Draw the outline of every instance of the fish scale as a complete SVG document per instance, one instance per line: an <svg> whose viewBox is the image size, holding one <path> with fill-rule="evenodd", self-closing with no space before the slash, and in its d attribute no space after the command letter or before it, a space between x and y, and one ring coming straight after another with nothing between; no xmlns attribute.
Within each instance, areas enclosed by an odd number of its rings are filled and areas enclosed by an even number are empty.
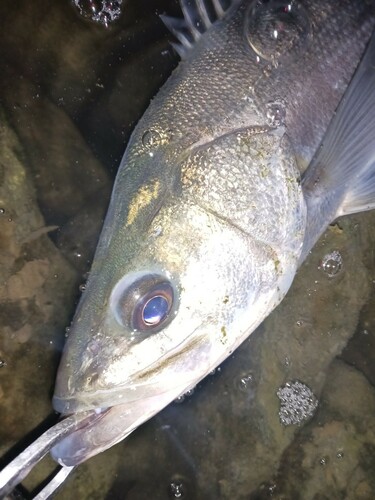
<svg viewBox="0 0 375 500"><path fill-rule="evenodd" d="M59 367L53 401L54 409L68 417L69 435L62 436L62 423L49 431L49 445L41 438L31 449L50 449L54 460L70 468L119 442L181 394L191 389L235 350L284 298L300 265L326 226L340 215L375 208L375 67L374 2L328 1L235 1L228 7L216 0L203 15L204 2L181 1L185 20L165 20L182 44L176 48L184 58L155 98L133 132L119 168L109 208L89 278L72 324ZM30 463L27 452L0 474L0 493L4 477L22 475ZM211 21L214 11L218 20Z"/></svg>
<svg viewBox="0 0 375 500"><path fill-rule="evenodd" d="M306 223L306 201L300 183L298 161L311 159L371 34L374 18L369 15L374 6L363 2L327 3L320 1L297 4L297 21L312 31L307 37L280 56L279 61L258 60L249 42L247 30L253 2L236 3L195 42L171 77L153 100L134 131L120 166L110 206L85 292L75 317L60 365L54 399L55 408L63 413L110 407L118 412L124 402L123 436L134 428L133 408L147 408L147 418L166 403L148 404L147 400L163 395L168 402L194 385L230 354L285 296L298 266L303 243L314 239ZM161 276L171 284L174 296L172 309L162 327L137 334L138 323L118 323L117 307L127 307L129 282L147 280L149 274ZM69 466L98 451L88 443L89 437L80 432L55 447L53 453ZM277 125L270 125L269 102L285 102L285 114ZM81 361L91 343L96 343L98 355L82 370ZM328 72L320 62L328 57L331 62L342 61ZM111 420L111 409L101 421L103 437ZM260 167L262 156L268 158L269 175ZM224 181L228 178L242 187L234 190ZM120 430L108 439L108 445L119 439ZM197 153L202 159L205 171L200 168ZM229 302L223 307L223 296L229 296ZM189 178L190 187L184 184L184 176ZM268 3L259 5L273 8L273 2ZM247 263L242 266L232 266L237 262ZM254 133L259 126L264 133ZM73 381L67 391L67 380ZM330 32L329 42L323 38Z"/></svg>
<svg viewBox="0 0 375 500"><path fill-rule="evenodd" d="M350 80L375 25L374 2L332 2L319 1L315 2L302 2L311 18L311 23L314 28L312 37L306 48L295 59L291 58L285 66L281 65L277 68L271 69L271 73L261 77L254 88L254 93L260 108L266 103L276 97L283 97L288 104L286 123L289 136L302 169L306 168L321 141L334 112ZM298 78L291 78L290 73L298 74Z"/></svg>
<svg viewBox="0 0 375 500"><path fill-rule="evenodd" d="M373 4L347 2L327 4L319 1L297 4L296 20L309 32L281 53L279 59L264 60L258 57L249 41L248 24L257 13L250 12L254 5L272 9L273 3L237 2L197 40L149 107L135 129L123 158L116 181L109 210L90 276L68 338L58 374L54 403L56 409L62 412L112 406L125 400L134 403L157 394L172 375L174 382L164 394L170 390L169 400L193 385L222 361L261 322L286 294L297 268L303 243L312 239L306 226L306 201L301 187L297 165L310 160L318 145L371 34ZM146 280L149 272L165 277L175 290L174 307L160 331L136 337L137 326L119 324L114 318L112 290L121 290L126 305L127 283L134 279ZM93 341L98 343L98 355L87 370L81 370L81 357L87 345ZM284 103L285 111L278 124L270 125L269 104ZM206 173L196 165L183 166L194 156L195 150L205 155ZM236 167L240 169L235 181L242 187L235 191L219 180L230 176ZM248 271L234 277L231 262L246 259ZM245 142L238 148L238 134L252 138L263 138L249 150ZM261 156L269 155L270 178L258 166ZM226 241L231 251L214 253L219 241ZM248 305L239 300L238 284L242 280ZM192 370L186 358L186 352L200 360ZM222 309L223 294L231 297L227 307ZM247 203L249 207L247 222L242 209ZM74 380L71 391L66 390L67 380ZM264 128L264 134L253 134L257 127ZM191 184L190 190L184 183L183 172ZM213 158L211 146L217 146L218 154ZM259 251L263 244L269 245L269 252ZM257 269L265 269L264 277L257 276ZM220 335L223 329L226 333L225 346ZM152 375L146 383L142 371ZM270 48L256 46L260 53ZM145 141L145 133L155 139ZM328 58L329 65L320 64ZM209 178L207 186L201 180Z"/></svg>

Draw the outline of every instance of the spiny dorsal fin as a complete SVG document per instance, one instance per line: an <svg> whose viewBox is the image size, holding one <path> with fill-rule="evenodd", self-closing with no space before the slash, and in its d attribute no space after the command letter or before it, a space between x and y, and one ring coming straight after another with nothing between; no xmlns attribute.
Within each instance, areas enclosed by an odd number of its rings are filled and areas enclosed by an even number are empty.
<svg viewBox="0 0 375 500"><path fill-rule="evenodd" d="M171 43L182 59L198 39L217 21L223 18L228 11L238 0L180 0L181 9L183 14L183 19L161 15L160 18L166 26L177 39L179 43Z"/></svg>

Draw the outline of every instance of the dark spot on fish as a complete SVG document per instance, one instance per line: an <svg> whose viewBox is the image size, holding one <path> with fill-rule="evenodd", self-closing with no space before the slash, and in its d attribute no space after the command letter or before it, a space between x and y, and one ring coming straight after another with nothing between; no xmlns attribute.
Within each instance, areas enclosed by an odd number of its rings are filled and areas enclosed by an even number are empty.
<svg viewBox="0 0 375 500"><path fill-rule="evenodd" d="M224 345L227 341L227 333L226 328L227 327L223 326L221 328L221 333L222 335L220 340Z"/></svg>
<svg viewBox="0 0 375 500"><path fill-rule="evenodd" d="M280 261L279 259L275 259L274 261L275 269L277 273L280 271Z"/></svg>

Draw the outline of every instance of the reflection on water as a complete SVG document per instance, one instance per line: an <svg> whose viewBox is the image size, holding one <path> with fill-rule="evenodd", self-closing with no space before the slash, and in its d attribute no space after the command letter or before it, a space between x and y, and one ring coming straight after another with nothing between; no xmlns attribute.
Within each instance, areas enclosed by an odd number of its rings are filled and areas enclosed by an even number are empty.
<svg viewBox="0 0 375 500"><path fill-rule="evenodd" d="M60 499L157 499L180 498L194 499L331 498L369 499L375 497L375 315L375 231L375 213L347 217L329 228L301 269L288 296L274 314L214 374L203 381L193 393L170 406L120 444L79 467L56 497ZM124 1L122 18L107 29L84 19L69 2L14 2L7 1L0 5L3 38L0 47L1 82L0 177L0 422L0 454L4 453L51 415L51 397L58 360L68 325L87 272L108 201L114 176L130 132L151 98L177 62L156 12L177 13L176 1ZM303 396L310 419L279 421ZM47 473L42 465L24 484L31 489Z"/></svg>

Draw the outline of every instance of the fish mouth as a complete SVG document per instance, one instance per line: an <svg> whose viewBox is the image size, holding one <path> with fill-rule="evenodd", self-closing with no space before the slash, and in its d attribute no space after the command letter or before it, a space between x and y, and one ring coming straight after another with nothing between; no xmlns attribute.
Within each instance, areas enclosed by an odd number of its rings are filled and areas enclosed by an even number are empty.
<svg viewBox="0 0 375 500"><path fill-rule="evenodd" d="M96 392L88 395L82 394L78 394L77 397L61 397L54 395L52 400L52 404L55 411L59 413L65 417L72 414L77 414L82 412L92 410L98 415L114 406L119 406L112 403L116 396L113 392L108 394L108 399L113 400L108 405L103 398L104 391L103 394ZM83 401L80 396L85 397ZM125 400L129 403L129 398ZM99 399L102 401L99 403Z"/></svg>
<svg viewBox="0 0 375 500"><path fill-rule="evenodd" d="M148 420L180 395L190 388L185 385L165 392L147 397L138 397L139 399L122 403L114 406L91 408L92 415L85 424L75 429L67 436L62 438L50 451L52 458L60 464L68 467L75 466L111 447L125 438L143 423ZM76 413L77 417L84 411Z"/></svg>
<svg viewBox="0 0 375 500"><path fill-rule="evenodd" d="M170 350L167 357L162 357L144 367L127 379L125 383L106 387L94 387L90 390L78 382L74 388L70 389L65 381L64 372L59 372L52 401L54 410L63 415L67 415L96 410L100 412L102 408L109 408L117 406L129 405L137 407L141 400L151 401L156 397L163 400L173 393L173 399L192 387L210 371L211 365L203 372L193 370L189 373L185 373L183 363L177 363L182 354L188 354L204 344L201 335L182 342ZM171 370L173 374L173 384L171 388ZM114 373L120 372L121 365ZM202 325L198 325L194 332Z"/></svg>
<svg viewBox="0 0 375 500"><path fill-rule="evenodd" d="M121 423L127 411L124 407L128 405L118 405L120 406L105 408L98 408L92 411L92 417L82 426L76 429L56 444L50 451L52 458L61 465L70 467L78 465L93 456L112 446L129 435L137 426L129 426L128 422L121 428Z"/></svg>
<svg viewBox="0 0 375 500"><path fill-rule="evenodd" d="M92 411L98 414L115 407L138 407L142 400L151 401L158 396L163 400L171 394L177 394L176 397L187 390L186 387L196 385L196 378L186 380L186 377L182 377L172 388L164 389L158 379L153 382L140 380L134 381L131 385L121 386L107 390L95 390L91 392L78 391L73 396L63 396L54 394L52 402L54 410L65 417L72 414L78 414L88 411Z"/></svg>

